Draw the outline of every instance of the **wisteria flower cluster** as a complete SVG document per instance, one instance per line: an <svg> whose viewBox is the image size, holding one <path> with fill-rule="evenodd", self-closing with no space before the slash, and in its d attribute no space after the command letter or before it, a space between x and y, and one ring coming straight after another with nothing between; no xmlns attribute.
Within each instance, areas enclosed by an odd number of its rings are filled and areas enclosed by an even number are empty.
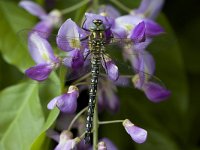
<svg viewBox="0 0 200 150"><path fill-rule="evenodd" d="M28 47L31 55L36 64L36 65L26 70L25 74L33 80L42 81L46 80L48 78L52 71L58 68L62 65L75 71L84 70L90 63L90 50L88 46L88 36L93 25L93 20L100 19L106 27L106 43L112 42L111 39L129 39L127 43L120 45L122 49L122 54L129 54L124 56L124 59L129 61L132 66L132 70L136 73L132 77L132 82L137 89L142 90L150 101L155 102L159 102L166 99L170 96L171 92L158 83L153 81L155 69L155 63L152 55L146 50L148 46L153 40L154 37L164 33L164 29L157 23L153 20L158 14L164 1L161 0L143 0L138 9L132 10L130 14L122 16L120 14L112 5L100 6L96 14L92 12L85 13L85 20L81 28L75 22L68 18L61 26L58 31L58 35L56 39L57 47L61 50L65 52L65 57L61 58L56 56L53 51L53 48L47 40L53 28L60 25L62 13L58 10L54 10L47 14L38 4L30 1L24 1L20 2L20 6L27 10L31 14L36 16L41 20L33 29L28 36ZM120 102L118 96L116 95L117 89L117 82L121 80L120 71L114 61L109 57L106 54L103 62L102 60L102 65L107 74L107 78L99 80L97 95L97 99L99 111L103 111L105 109L113 113L117 112L119 110ZM81 90L88 87L82 84L83 80L88 80L88 78L82 78L82 80L78 80L80 83L75 82L75 84L70 85L67 91L51 100L47 106L50 110L56 107L62 112L66 114L75 114L78 104L77 99ZM78 136L74 138L73 134L70 130L73 125L61 132L59 139L57 138L59 134L51 135L58 143L55 150L71 149L75 148L80 149L88 149L91 147L82 143L83 126L81 124L85 123L83 120L81 123L81 116L86 109L85 109L76 115L78 125L74 125L78 130ZM127 133L131 136L132 140L139 144L145 142L147 138L147 131L133 124L128 118L120 121L123 125ZM107 138L99 139L98 149L110 149L114 150L118 148ZM41 32L47 33L45 37L41 36Z"/></svg>

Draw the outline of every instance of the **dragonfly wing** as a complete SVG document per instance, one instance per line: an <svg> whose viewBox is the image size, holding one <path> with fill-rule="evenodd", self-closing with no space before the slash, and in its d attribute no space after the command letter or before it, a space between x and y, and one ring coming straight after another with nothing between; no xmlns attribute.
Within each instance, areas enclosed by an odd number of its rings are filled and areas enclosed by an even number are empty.
<svg viewBox="0 0 200 150"><path fill-rule="evenodd" d="M18 36L22 42L26 45L28 44L28 39L30 35L30 34L35 33L39 34L42 38L46 39L50 43L52 47L57 47L61 49L61 50L68 51L73 50L73 48L68 48L71 47L78 47L82 48L83 46L87 47L88 46L88 42L87 40L83 40L78 37L74 37L64 36L53 34L46 32L42 32L37 30L31 29L24 29L18 32ZM79 41L81 42L76 42ZM60 42L57 42L58 41ZM80 45L77 45L78 44Z"/></svg>
<svg viewBox="0 0 200 150"><path fill-rule="evenodd" d="M144 87L142 86L147 82L153 82L165 87L164 83L157 77L152 73L154 72L146 72L135 67L136 66L131 65L131 63L119 61L117 59L113 58L111 58L108 54L104 54L107 56L105 57L110 57L110 59L112 59L117 67L118 67L119 73L119 78L115 81L113 81L116 85L121 86L125 86L133 87L133 81L138 78L140 81L140 87ZM102 77L103 76L105 77L108 76L107 73L109 71L103 71ZM106 70L106 68L101 69L104 70Z"/></svg>

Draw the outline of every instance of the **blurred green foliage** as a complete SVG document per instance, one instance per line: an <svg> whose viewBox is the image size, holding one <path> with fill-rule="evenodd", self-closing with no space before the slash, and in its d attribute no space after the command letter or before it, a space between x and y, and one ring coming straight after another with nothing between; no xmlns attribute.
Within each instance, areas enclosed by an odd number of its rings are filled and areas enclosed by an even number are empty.
<svg viewBox="0 0 200 150"><path fill-rule="evenodd" d="M128 149L147 150L195 150L200 149L199 143L200 141L199 116L200 112L199 105L199 76L200 72L198 44L200 29L200 18L195 18L188 21L182 22L174 17L177 15L183 15L188 12L186 8L181 8L182 14L176 14L175 6L178 6L180 0L175 0L174 5L167 1L164 11L169 14L170 21L174 26L175 30L172 28L164 15L159 15L158 22L166 29L166 34L159 37L151 44L148 50L152 51L156 62L156 74L172 92L171 98L167 101L157 104L149 102L142 92L131 88L119 88L118 95L120 96L121 108L117 115L112 115L105 113L99 117L104 120L121 119L128 118L136 124L148 130L148 139L146 143L141 145L135 144L127 134L122 126L118 124L114 125L106 125L100 127L100 136L104 137L108 137L122 150ZM46 105L50 99L59 94L61 90L55 86L60 81L54 73L51 77L51 84L40 86L36 84L30 84L28 79L26 82L20 80L23 78L23 71L34 64L28 53L27 46L23 40L19 38L19 31L25 28L31 28L38 20L21 8L18 7L18 0L1 1L0 0L0 91L0 150L15 150L16 146L20 149L26 150L32 148L33 150L40 149L50 149L50 139L46 137L45 131L52 125L58 115L58 109L50 112L46 109ZM86 5L80 9L64 16L64 19L71 18L81 23L81 19L86 8ZM56 8L63 9L79 2L79 0L57 0L55 4ZM123 4L130 8L134 8L139 5L139 0L133 1L123 1ZM45 5L44 0L35 0L49 10L52 6ZM107 0L99 2L106 4L110 3ZM175 16L170 17L170 13L174 11Z"/></svg>

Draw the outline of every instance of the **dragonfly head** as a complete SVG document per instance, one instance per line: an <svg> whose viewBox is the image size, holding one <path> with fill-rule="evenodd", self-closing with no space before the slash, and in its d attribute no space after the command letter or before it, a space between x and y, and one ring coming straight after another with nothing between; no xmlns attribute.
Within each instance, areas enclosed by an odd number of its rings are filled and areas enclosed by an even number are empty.
<svg viewBox="0 0 200 150"><path fill-rule="evenodd" d="M104 25L102 20L98 19L94 19L93 22L93 26L90 27L90 30L95 31L104 31L105 29L105 25Z"/></svg>

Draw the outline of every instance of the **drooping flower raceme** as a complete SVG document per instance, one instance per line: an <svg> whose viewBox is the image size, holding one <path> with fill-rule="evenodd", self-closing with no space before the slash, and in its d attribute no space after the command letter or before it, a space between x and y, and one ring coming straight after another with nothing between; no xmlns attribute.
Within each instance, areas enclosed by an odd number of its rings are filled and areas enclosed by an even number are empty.
<svg viewBox="0 0 200 150"><path fill-rule="evenodd" d="M50 35L51 31L52 31L53 27L56 27L60 25L61 21L61 12L57 10L52 10L48 15L45 11L41 6L31 1L21 1L19 4L19 6L23 7L26 10L31 14L38 17L41 21L35 25L34 30L35 30L39 31L44 32Z"/></svg>
<svg viewBox="0 0 200 150"><path fill-rule="evenodd" d="M122 38L129 38L133 40L133 44L129 43L128 45L125 44L123 48L125 58L131 62L133 69L136 73L136 75L133 79L135 87L144 91L148 99L154 102L158 102L166 99L170 96L170 92L166 88L159 84L153 81L152 78L156 79L153 75L155 71L155 63L153 58L150 53L146 51L147 46L152 42L153 37L157 36L165 32L164 31L163 28L150 18L155 18L159 10L162 5L163 1L158 2L157 5L152 1L147 0L143 0L139 8L140 9L133 10L130 15L121 16L115 19L114 25L111 29L115 37ZM148 10L148 14L146 14L146 10Z"/></svg>

